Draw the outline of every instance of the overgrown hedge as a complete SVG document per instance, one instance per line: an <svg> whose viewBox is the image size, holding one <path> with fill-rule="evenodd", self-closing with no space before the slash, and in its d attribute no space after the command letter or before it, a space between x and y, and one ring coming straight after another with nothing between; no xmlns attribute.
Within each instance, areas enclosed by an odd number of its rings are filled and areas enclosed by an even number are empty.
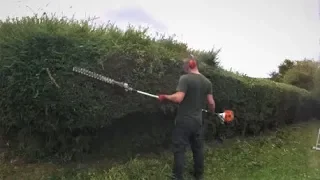
<svg viewBox="0 0 320 180"><path fill-rule="evenodd" d="M131 28L126 31L122 31L110 24L104 27L92 28L87 21L77 21L45 16L40 18L35 16L9 20L0 22L0 118L1 133L7 137L14 138L19 151L38 157L50 155L55 155L60 158L67 159L76 153L90 152L95 145L93 139L98 136L109 149L114 149L118 152L127 152L157 145L161 146L170 138L170 134L174 112L176 106L169 104L162 105L154 99L135 94L127 93L122 90L72 72L72 66L79 66L128 83L135 88L154 93L170 93L174 91L181 69L180 59L188 55L189 49L185 44L177 42L169 38L156 39L148 36L146 31ZM203 67L203 73L212 80L218 111L229 108L235 111L236 121L227 127L225 133L231 135L251 133L255 134L264 129L276 127L280 124L287 124L302 119L306 120L313 115L316 104L308 92L294 87L265 80L259 80L236 75L217 68ZM208 116L209 123L212 118Z"/></svg>

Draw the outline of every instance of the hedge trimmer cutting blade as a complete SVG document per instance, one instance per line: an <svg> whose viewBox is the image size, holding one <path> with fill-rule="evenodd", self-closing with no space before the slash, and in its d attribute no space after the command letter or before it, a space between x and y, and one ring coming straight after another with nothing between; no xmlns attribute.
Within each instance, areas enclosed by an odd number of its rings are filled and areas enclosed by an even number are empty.
<svg viewBox="0 0 320 180"><path fill-rule="evenodd" d="M123 88L127 91L130 91L145 95L150 97L157 98L158 98L158 96L148 93L134 89L127 84L128 83L119 82L110 78L104 76L90 71L83 68L75 67L73 67L73 71L99 80L107 83L110 84L119 86Z"/></svg>
<svg viewBox="0 0 320 180"><path fill-rule="evenodd" d="M126 83L120 82L110 78L104 76L93 72L83 68L77 67L73 67L73 71L87 76L104 82L109 84L116 85L123 88L127 91L135 92L140 94L158 99L158 96L156 95L145 92L138 90L135 89L131 87ZM231 122L234 118L234 116L233 111L229 110L227 110L222 113L213 113L219 117L222 123L227 122ZM204 109L201 111L208 112L209 112L208 110L204 110Z"/></svg>

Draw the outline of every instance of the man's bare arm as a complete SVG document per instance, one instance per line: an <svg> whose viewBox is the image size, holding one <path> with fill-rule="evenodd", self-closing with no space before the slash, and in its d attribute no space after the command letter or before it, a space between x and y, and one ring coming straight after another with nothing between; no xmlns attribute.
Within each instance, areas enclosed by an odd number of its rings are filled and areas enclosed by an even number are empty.
<svg viewBox="0 0 320 180"><path fill-rule="evenodd" d="M171 95L165 95L166 99L167 99L173 102L177 103L181 103L183 101L185 94L184 92L177 92Z"/></svg>
<svg viewBox="0 0 320 180"><path fill-rule="evenodd" d="M208 106L210 111L213 113L215 112L215 100L214 102L213 95L212 94L208 94L207 97Z"/></svg>

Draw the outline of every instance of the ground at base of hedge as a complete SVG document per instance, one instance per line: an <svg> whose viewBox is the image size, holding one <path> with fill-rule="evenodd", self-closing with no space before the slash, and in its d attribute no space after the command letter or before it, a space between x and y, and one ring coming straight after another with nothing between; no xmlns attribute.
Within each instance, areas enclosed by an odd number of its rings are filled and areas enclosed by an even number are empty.
<svg viewBox="0 0 320 180"><path fill-rule="evenodd" d="M207 145L206 151L205 170L205 179L216 180L300 180L308 179L313 180L320 179L320 151L311 150L315 144L317 132L320 127L320 121L308 121L310 122L290 126L268 135L243 140L235 139L219 147L212 148L211 145ZM110 164L107 163L99 166L92 165L88 165L84 168L72 168L49 164L24 164L20 165L4 164L0 164L0 179L16 180L46 180L81 180L137 180L141 179L160 180L166 180L171 170L172 155L169 153L164 153L159 156L150 155L138 157L125 163L116 163L110 170ZM191 154L188 153L186 165L186 179L191 179L189 175L188 171L192 170L192 161Z"/></svg>

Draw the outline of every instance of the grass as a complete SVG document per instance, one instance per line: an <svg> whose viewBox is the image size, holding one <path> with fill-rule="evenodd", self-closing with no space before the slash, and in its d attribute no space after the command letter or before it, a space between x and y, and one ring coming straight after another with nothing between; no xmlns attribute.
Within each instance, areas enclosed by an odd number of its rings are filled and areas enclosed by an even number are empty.
<svg viewBox="0 0 320 180"><path fill-rule="evenodd" d="M320 179L320 151L316 151L311 149L315 144L317 132L320 126L320 122L314 120L309 122L290 126L264 136L246 139L233 139L218 147L210 144L206 146L205 175L206 179L215 180L315 180ZM43 179L54 180L135 180L166 180L171 171L172 156L171 153L165 152L161 155L147 155L141 156L124 163L115 163L111 167L107 160L103 160L104 163L87 164L85 167L74 167L50 164L29 164L14 165L7 163L0 164L0 179L6 179L11 180L16 179L45 180ZM191 179L188 172L192 169L192 160L191 155L189 152L186 164L186 179Z"/></svg>

